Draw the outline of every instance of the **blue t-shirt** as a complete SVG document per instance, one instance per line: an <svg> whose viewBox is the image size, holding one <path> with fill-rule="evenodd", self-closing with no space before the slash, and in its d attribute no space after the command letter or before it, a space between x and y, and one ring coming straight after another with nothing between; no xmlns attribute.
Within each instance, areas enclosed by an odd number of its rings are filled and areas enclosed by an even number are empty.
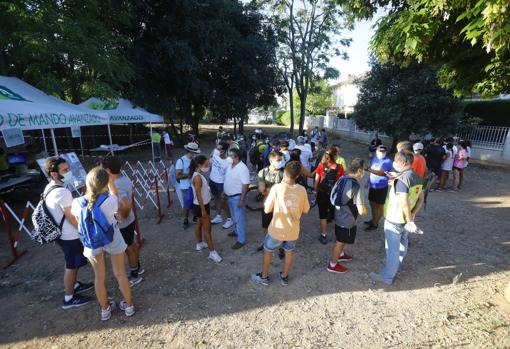
<svg viewBox="0 0 510 349"><path fill-rule="evenodd" d="M388 171L392 171L392 160L387 157L381 159L374 157L371 164L370 169L380 171L378 170ZM370 173L370 188L379 189L386 188L388 185L388 176L380 176Z"/></svg>

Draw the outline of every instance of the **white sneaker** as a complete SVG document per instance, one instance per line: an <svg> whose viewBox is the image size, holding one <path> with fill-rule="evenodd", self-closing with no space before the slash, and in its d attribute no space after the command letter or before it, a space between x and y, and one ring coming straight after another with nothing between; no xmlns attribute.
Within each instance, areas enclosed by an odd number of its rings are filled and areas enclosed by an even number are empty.
<svg viewBox="0 0 510 349"><path fill-rule="evenodd" d="M211 251L209 254L208 258L215 262L215 263L219 263L223 260L222 259L216 251Z"/></svg>
<svg viewBox="0 0 510 349"><path fill-rule="evenodd" d="M204 242L199 242L201 243L197 243L196 246L196 251L200 251L208 247L206 243Z"/></svg>
<svg viewBox="0 0 510 349"><path fill-rule="evenodd" d="M109 305L107 309L101 309L101 319L102 321L106 321L110 319L112 311L116 308L116 304L114 300L113 299L109 299L108 301Z"/></svg>
<svg viewBox="0 0 510 349"><path fill-rule="evenodd" d="M228 229L232 227L234 224L234 220L233 222L232 218L227 218L227 219L225 223L226 224L223 224L222 228L224 229Z"/></svg>
<svg viewBox="0 0 510 349"><path fill-rule="evenodd" d="M218 224L223 222L223 219L221 215L216 215L211 221L212 224Z"/></svg>
<svg viewBox="0 0 510 349"><path fill-rule="evenodd" d="M135 310L134 305L129 306L123 299L119 304L119 308L123 311L124 311L126 316L129 317L134 315L135 314Z"/></svg>

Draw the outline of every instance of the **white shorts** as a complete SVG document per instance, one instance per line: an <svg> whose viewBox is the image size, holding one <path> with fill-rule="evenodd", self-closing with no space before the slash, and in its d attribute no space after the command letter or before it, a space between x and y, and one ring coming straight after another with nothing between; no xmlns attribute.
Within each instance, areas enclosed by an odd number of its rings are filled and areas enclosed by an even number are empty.
<svg viewBox="0 0 510 349"><path fill-rule="evenodd" d="M92 249L85 247L83 254L86 258L91 259L93 258L102 252L109 253L107 254L114 255L124 253L127 247L127 246L117 225L114 229L113 239L111 243L96 249Z"/></svg>

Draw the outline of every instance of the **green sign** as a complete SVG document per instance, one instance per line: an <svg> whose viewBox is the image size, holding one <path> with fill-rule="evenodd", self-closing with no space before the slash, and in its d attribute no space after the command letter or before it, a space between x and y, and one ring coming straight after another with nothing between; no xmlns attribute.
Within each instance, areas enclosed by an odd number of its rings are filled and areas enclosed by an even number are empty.
<svg viewBox="0 0 510 349"><path fill-rule="evenodd" d="M4 86L0 85L0 100L4 100L9 99L7 100L24 101L28 101L18 94L14 92L8 88Z"/></svg>

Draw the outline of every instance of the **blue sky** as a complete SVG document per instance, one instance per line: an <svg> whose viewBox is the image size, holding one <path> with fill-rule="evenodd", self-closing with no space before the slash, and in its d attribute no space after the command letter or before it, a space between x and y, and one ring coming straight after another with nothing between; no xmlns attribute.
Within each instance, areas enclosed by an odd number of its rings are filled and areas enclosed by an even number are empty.
<svg viewBox="0 0 510 349"><path fill-rule="evenodd" d="M344 36L349 37L353 39L351 46L346 49L349 55L349 60L344 60L338 57L333 58L331 61L331 65L340 71L340 79L331 82L333 83L344 80L349 74L353 74L357 75L369 70L368 60L369 58L369 42L374 32L373 26L381 15L378 14L368 21L361 21L356 23L354 30L345 34Z"/></svg>

